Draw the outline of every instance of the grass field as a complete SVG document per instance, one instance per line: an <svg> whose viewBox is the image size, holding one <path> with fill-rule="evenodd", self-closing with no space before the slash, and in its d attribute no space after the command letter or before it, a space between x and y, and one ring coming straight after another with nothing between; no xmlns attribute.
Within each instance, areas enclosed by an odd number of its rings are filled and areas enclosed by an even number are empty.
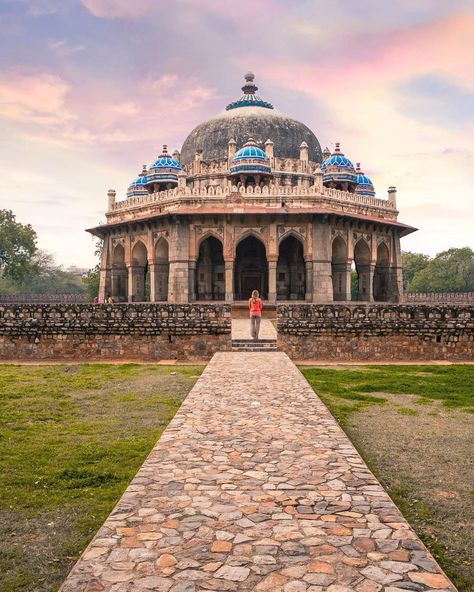
<svg viewBox="0 0 474 592"><path fill-rule="evenodd" d="M103 522L138 469L204 368L193 366L147 366L128 364L120 365L40 366L0 365L0 592L34 591L39 592L56 590L74 562Z"/></svg>
<svg viewBox="0 0 474 592"><path fill-rule="evenodd" d="M474 365L456 365L452 366L366 366L326 368L300 367L302 372L342 426L369 466L461 592L474 591L474 432Z"/></svg>

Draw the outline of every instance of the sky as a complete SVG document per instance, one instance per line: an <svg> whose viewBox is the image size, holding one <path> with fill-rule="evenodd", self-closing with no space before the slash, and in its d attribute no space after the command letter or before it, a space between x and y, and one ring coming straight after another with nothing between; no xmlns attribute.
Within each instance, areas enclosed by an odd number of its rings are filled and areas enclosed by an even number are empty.
<svg viewBox="0 0 474 592"><path fill-rule="evenodd" d="M53 254L58 264L90 267L96 264L93 239L83 229L105 222L108 188L113 188L122 200L132 179L159 155L162 144L180 149L189 131L241 96L244 72L254 71L259 95L283 112L305 123L314 131L324 149L340 141L343 152L371 178L379 197L385 197L389 185L396 185L400 221L420 229L402 240L402 249L434 255L451 247L474 246L474 0L334 0L0 0L0 208L12 209L21 223L31 223L37 232L39 247Z"/></svg>

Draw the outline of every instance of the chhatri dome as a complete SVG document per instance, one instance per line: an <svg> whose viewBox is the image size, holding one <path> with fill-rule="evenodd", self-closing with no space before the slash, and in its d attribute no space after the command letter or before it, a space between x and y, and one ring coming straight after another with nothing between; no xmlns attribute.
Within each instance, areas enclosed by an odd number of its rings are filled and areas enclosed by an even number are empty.
<svg viewBox="0 0 474 592"><path fill-rule="evenodd" d="M291 158L299 158L300 152L300 146L303 141L307 143L309 160L320 163L322 159L320 143L312 131L304 124L276 110L273 105L256 95L258 88L254 82L254 74L249 72L245 77L246 82L242 88L243 96L239 99L229 104L224 111L213 118L197 126L188 136L183 145L181 153L181 162L188 165L194 158L196 152L202 149L202 160L218 160L227 158L228 145L229 139L233 138L238 146L242 146L251 135L257 142L265 142L269 137L275 145L274 157Z"/></svg>

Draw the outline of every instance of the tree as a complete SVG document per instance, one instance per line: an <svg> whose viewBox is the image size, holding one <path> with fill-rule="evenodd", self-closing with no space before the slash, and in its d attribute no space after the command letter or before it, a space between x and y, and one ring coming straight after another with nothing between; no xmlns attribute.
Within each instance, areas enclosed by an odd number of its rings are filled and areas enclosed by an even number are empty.
<svg viewBox="0 0 474 592"><path fill-rule="evenodd" d="M50 294L62 294L81 293L85 292L83 283L81 278L73 274L62 269L62 267L56 265L52 255L42 250L38 249L32 256L26 269L21 279L9 280L3 281L2 286L6 292L11 293Z"/></svg>
<svg viewBox="0 0 474 592"><path fill-rule="evenodd" d="M95 245L95 249L94 253L99 259L99 263L97 263L95 267L91 269L83 280L86 287L86 291L87 299L90 303L99 294L100 272L100 262L102 255L103 244L103 240L97 237L94 237Z"/></svg>
<svg viewBox="0 0 474 592"><path fill-rule="evenodd" d="M430 256L420 253L404 252L402 253L403 275L403 286L405 291L409 291L408 287L416 274L427 266L430 260Z"/></svg>
<svg viewBox="0 0 474 592"><path fill-rule="evenodd" d="M408 291L415 292L455 292L474 291L474 253L472 249L468 247L462 248L452 248L446 251L439 253L435 258L431 259L425 267L416 272L408 287Z"/></svg>
<svg viewBox="0 0 474 592"><path fill-rule="evenodd" d="M31 259L36 250L36 244L37 236L31 225L24 225L16 221L16 218L12 211L6 210L0 210L0 275L11 280L22 280L27 274L31 267Z"/></svg>

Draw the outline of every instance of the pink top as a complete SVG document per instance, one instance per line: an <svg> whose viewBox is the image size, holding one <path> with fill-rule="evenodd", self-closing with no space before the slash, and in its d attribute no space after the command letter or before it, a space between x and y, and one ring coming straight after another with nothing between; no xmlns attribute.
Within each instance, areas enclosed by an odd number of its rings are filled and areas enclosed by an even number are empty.
<svg viewBox="0 0 474 592"><path fill-rule="evenodd" d="M256 316L261 317L261 311L263 307L263 303L261 299L259 297L254 303L253 298L250 298L249 301L250 316Z"/></svg>

